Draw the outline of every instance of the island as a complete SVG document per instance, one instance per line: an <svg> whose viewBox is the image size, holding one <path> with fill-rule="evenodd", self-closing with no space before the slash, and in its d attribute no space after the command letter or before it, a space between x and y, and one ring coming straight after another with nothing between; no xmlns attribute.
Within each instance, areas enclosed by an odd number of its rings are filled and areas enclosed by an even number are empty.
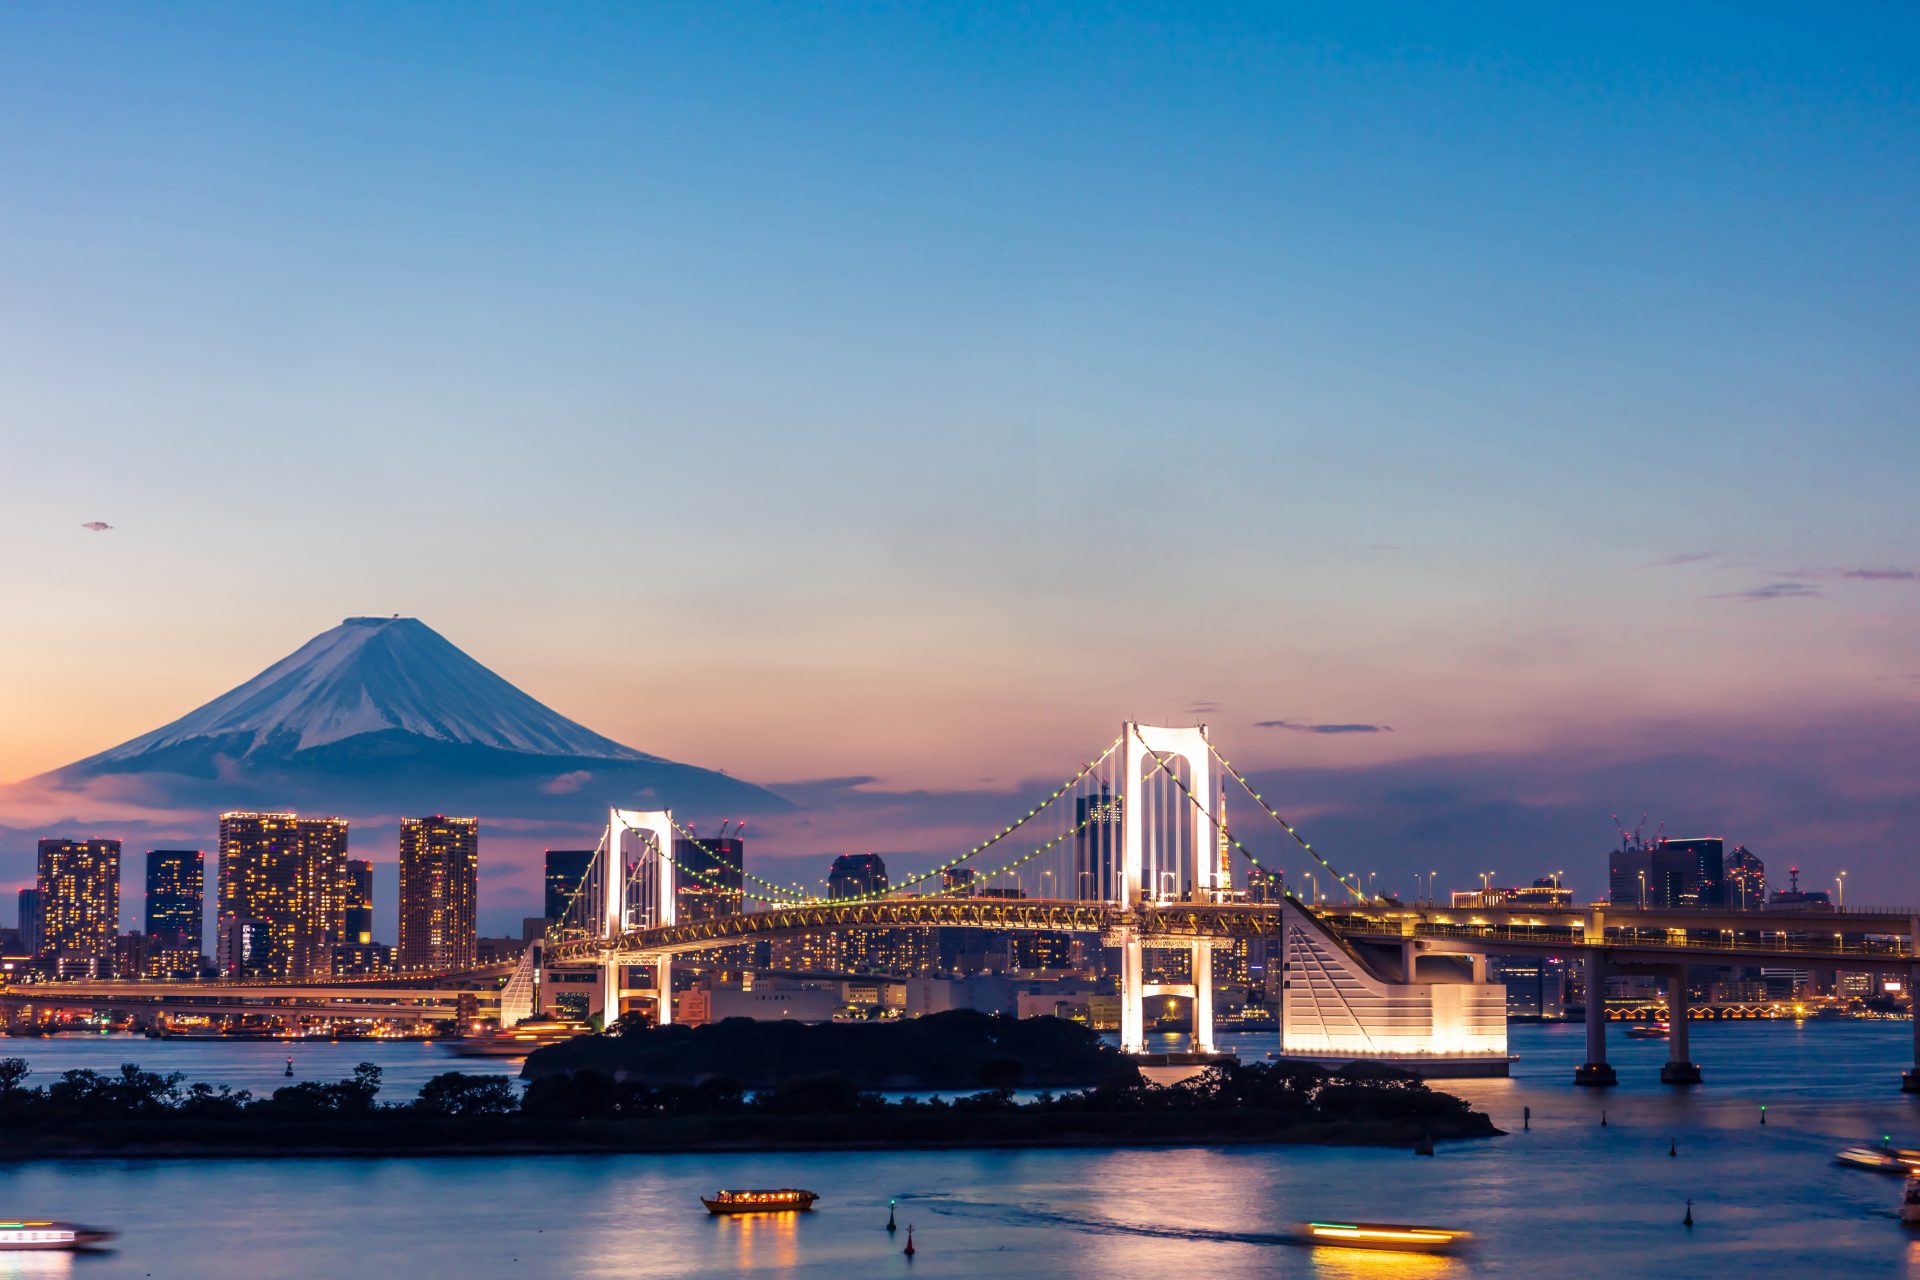
<svg viewBox="0 0 1920 1280"><path fill-rule="evenodd" d="M902 1055L846 1070L815 1070L849 1044L835 1033L790 1038L791 1058L743 1062L755 1084L657 1056L659 1045L701 1039L620 1029L534 1055L524 1087L506 1076L446 1072L430 1080L411 1101L383 1102L379 1067L364 1063L346 1080L285 1085L266 1098L125 1066L116 1074L76 1069L37 1086L24 1059L0 1059L0 1160L84 1157L474 1155L491 1154L1151 1146L1298 1143L1405 1145L1498 1135L1489 1117L1407 1073L1360 1063L1332 1070L1305 1063L1217 1061L1177 1085L1155 1085L1093 1036L1095 1054L1081 1062L1065 1047L1092 1037L1081 1027L1025 1027L1032 1020L990 1019L995 1037L975 1044L980 1027L954 1024L971 1057L954 1048L951 1063ZM877 1071L890 1081L911 1068L918 1080L972 1071L976 1088L950 1096L926 1091L888 1096L868 1086ZM1029 1071L1040 1081L1097 1067L1107 1075L1081 1087L1020 1092ZM893 1042L884 1037L851 1042L884 1050ZM720 1024L716 1044L742 1032ZM911 1024L894 1024L875 1031L912 1032Z"/></svg>

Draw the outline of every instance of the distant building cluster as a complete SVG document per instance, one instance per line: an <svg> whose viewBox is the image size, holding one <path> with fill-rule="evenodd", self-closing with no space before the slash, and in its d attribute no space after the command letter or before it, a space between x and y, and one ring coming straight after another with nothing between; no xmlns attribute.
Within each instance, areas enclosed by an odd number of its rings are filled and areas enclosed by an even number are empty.
<svg viewBox="0 0 1920 1280"><path fill-rule="evenodd" d="M478 820L436 815L402 820L400 852L400 946L395 950L373 940L373 865L349 856L349 822L339 817L303 817L293 812L231 812L220 815L215 881L215 929L209 957L205 927L207 889L205 856L202 850L156 849L146 852L144 929L121 932L122 841L112 839L42 838L38 844L35 885L18 894L18 925L11 960L46 977L59 979L224 977L302 980L472 968L477 957Z"/></svg>

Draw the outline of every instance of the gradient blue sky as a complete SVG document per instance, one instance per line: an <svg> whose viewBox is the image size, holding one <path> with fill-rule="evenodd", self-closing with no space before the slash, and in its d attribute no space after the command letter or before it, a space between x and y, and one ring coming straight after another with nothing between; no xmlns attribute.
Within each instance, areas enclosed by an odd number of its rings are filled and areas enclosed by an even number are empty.
<svg viewBox="0 0 1920 1280"><path fill-rule="evenodd" d="M1303 809L1386 865L1501 842L1504 863L1597 861L1612 808L1661 814L1913 896L1920 687L1916 274L1920 245L1920 17L1911 7L1669 6L1220 6L24 5L0 12L0 779L33 775L171 719L351 613L417 615L527 690L622 742L774 783L867 776L862 797L818 786L835 836L925 854L1108 740L1122 714L1181 720L1199 704L1232 755L1285 776ZM1316 734L1253 726L1266 720L1392 725L1392 733Z"/></svg>

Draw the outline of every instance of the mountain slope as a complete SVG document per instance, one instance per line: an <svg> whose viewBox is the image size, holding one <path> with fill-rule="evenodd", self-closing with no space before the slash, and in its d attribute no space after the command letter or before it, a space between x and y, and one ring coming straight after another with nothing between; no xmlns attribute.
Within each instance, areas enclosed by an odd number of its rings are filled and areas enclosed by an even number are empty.
<svg viewBox="0 0 1920 1280"><path fill-rule="evenodd" d="M36 779L59 787L83 788L100 779L134 775L179 803L364 805L449 808L509 815L581 812L603 803L666 805L698 810L714 803L752 811L787 807L777 795L719 772L677 763L624 746L565 717L498 676L417 619L349 618L236 688L160 728Z"/></svg>

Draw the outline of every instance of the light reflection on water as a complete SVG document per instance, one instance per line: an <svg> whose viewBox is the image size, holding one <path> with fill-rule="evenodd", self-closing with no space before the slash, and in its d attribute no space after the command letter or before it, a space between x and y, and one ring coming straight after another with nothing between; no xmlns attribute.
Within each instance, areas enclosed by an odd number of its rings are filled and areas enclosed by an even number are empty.
<svg viewBox="0 0 1920 1280"><path fill-rule="evenodd" d="M1920 1146L1920 1102L1897 1094L1898 1071L1911 1059L1908 1023L1699 1027L1693 1041L1708 1084L1686 1091L1656 1083L1664 1044L1615 1040L1620 1089L1577 1092L1566 1083L1583 1048L1579 1027L1515 1027L1515 1078L1451 1083L1510 1131L1506 1138L1443 1146L1431 1160L1400 1151L1326 1148L889 1152L357 1161L72 1162L0 1168L0 1211L98 1223L122 1231L113 1253L92 1258L0 1254L0 1280L15 1276L224 1280L433 1272L466 1280L537 1276L718 1277L748 1272L823 1280L881 1277L1170 1277L1185 1280L1291 1276L1378 1279L1529 1275L1920 1275L1920 1241L1897 1223L1898 1180L1834 1167L1834 1149L1886 1133ZM1474 1230L1475 1249L1458 1260L1276 1244L1302 1220L1330 1217L1416 1222ZM712 1219L697 1198L722 1186L807 1186L824 1196L814 1214ZM400 1044L401 1066L423 1078L453 1061ZM111 1046L112 1055L220 1080L219 1072L151 1061L140 1043ZM62 1042L13 1041L51 1075ZM888 1198L899 1198L899 1234L885 1233ZM1243 1055L1258 1059L1272 1043L1241 1037ZM900 1254L911 1221L919 1254L910 1262ZM341 1046L345 1069L370 1046ZM1532 1107L1532 1130L1521 1132L1521 1107ZM1679 1224L1691 1197L1697 1226Z"/></svg>

